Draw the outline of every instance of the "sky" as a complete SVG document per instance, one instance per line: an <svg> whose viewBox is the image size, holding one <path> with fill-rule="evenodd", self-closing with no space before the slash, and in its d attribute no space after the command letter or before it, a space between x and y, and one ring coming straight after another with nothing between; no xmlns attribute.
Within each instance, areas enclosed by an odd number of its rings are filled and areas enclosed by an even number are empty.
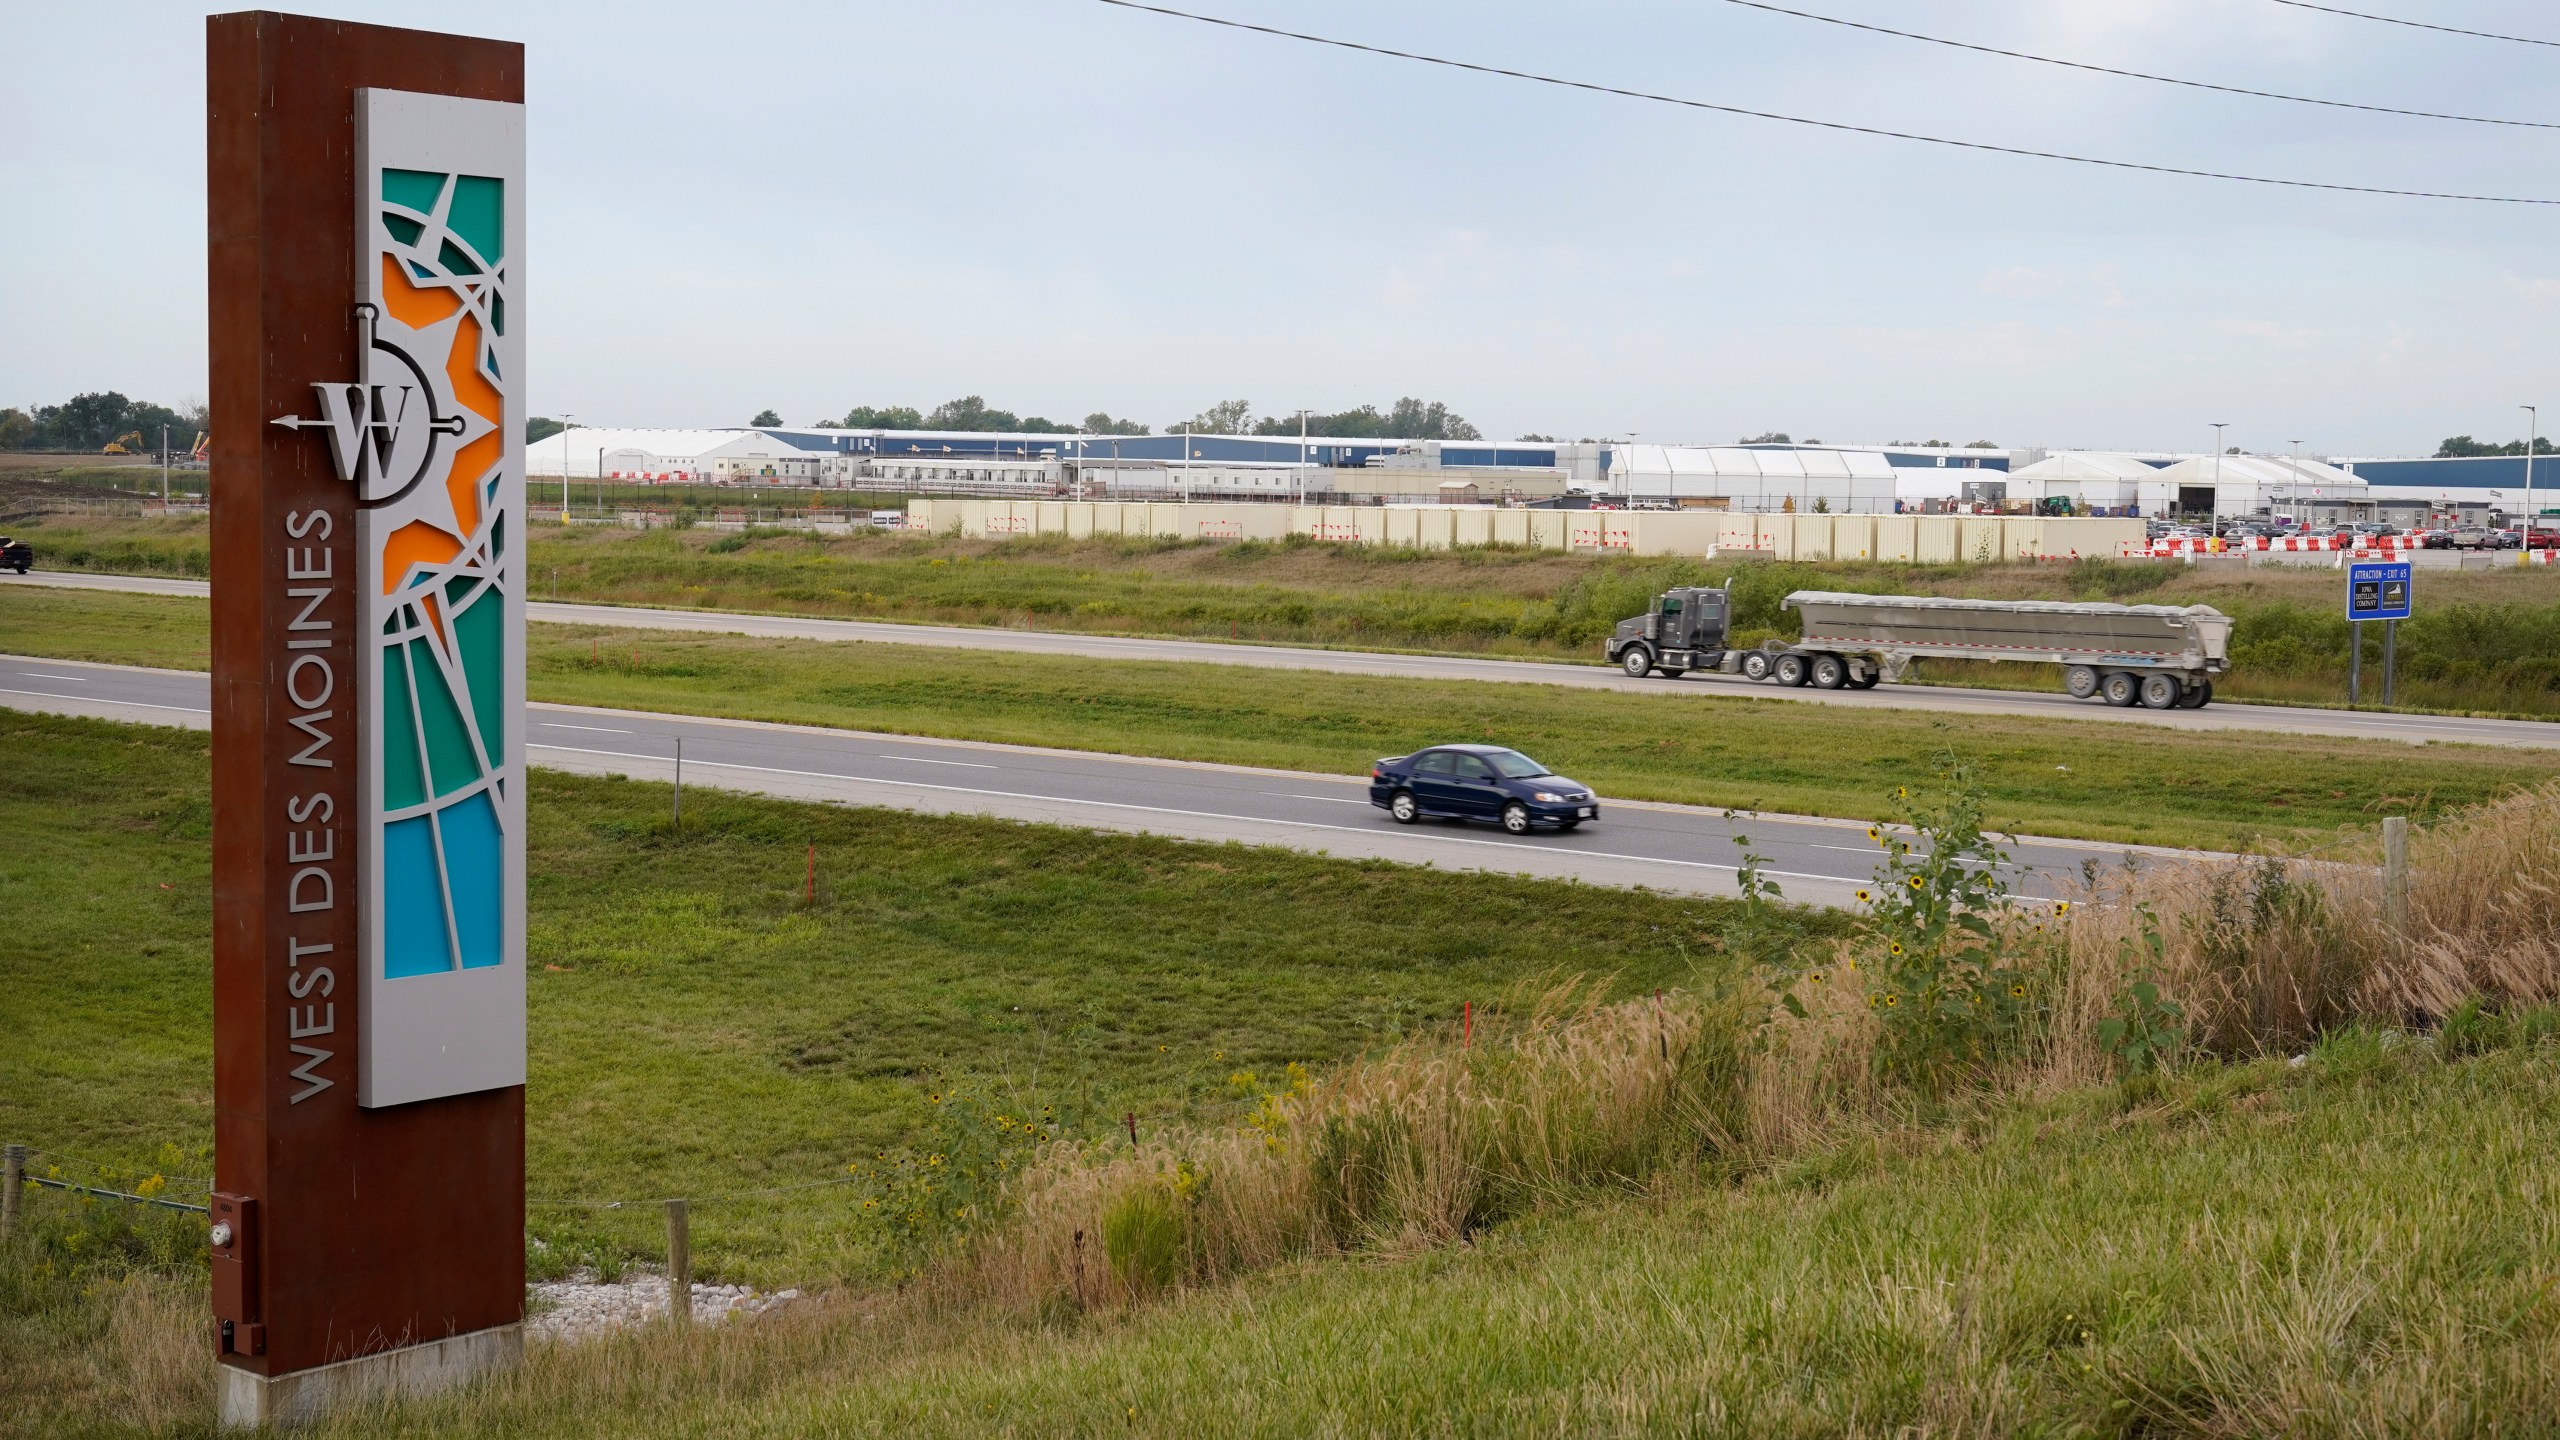
<svg viewBox="0 0 2560 1440"><path fill-rule="evenodd" d="M2445 435L2520 436L2525 402L2560 407L2560 208L2330 193L2090 168L1706 112L1333 50L1076 0L682 4L444 0L434 24L528 46L529 250L525 272L530 410L600 425L741 425L762 408L811 424L860 404L929 407L958 395L1069 421L1099 409L1162 427L1233 396L1265 415L1437 398L1495 437L1530 433L1721 444L1748 435L2198 451L2225 421L2231 445L2336 455L2428 454ZM1203 12L1401 49L1807 118L2156 164L2359 185L2560 199L2560 131L2454 123L2237 97L1967 53L1715 1L1175 0ZM205 394L203 10L138 0L0 0L0 404L50 403L92 389L175 403ZM1799 9L2060 58L2289 93L2560 125L2560 49L2437 34L2258 0L1790 0ZM2560 10L2543 0L2361 0L2349 7L2560 41ZM414 7L349 2L311 7L335 18L417 24Z"/></svg>

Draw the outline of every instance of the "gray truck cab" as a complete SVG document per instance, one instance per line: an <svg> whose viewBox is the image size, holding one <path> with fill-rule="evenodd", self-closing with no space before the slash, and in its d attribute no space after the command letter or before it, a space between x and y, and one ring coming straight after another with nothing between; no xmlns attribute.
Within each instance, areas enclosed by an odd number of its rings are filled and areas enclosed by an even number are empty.
<svg viewBox="0 0 2560 1440"><path fill-rule="evenodd" d="M1673 677L1692 669L1736 669L1728 660L1729 582L1727 587L1681 587L1658 594L1647 613L1619 621L1607 645L1608 659L1638 678L1656 671Z"/></svg>

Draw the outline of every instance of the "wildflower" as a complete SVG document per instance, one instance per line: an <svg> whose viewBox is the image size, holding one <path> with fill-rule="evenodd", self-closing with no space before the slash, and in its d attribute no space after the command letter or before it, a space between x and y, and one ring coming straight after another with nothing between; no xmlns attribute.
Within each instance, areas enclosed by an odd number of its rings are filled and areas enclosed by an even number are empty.
<svg viewBox="0 0 2560 1440"><path fill-rule="evenodd" d="M934 1093L929 1096L930 1102L934 1104L939 1105L943 1103L943 1096L939 1093Z"/></svg>
<svg viewBox="0 0 2560 1440"><path fill-rule="evenodd" d="M1897 787L1897 798L1907 799L1909 795L1908 787Z"/></svg>
<svg viewBox="0 0 2560 1440"><path fill-rule="evenodd" d="M1905 953L1905 948L1900 941L1890 943L1889 952L1897 957Z"/></svg>
<svg viewBox="0 0 2560 1440"><path fill-rule="evenodd" d="M1899 994L1889 993L1883 997L1883 1004L1889 1009L1898 1006Z"/></svg>
<svg viewBox="0 0 2560 1440"><path fill-rule="evenodd" d="M929 1158L928 1162L929 1166L938 1167L944 1163L944 1157L940 1154L934 1154Z"/></svg>
<svg viewBox="0 0 2560 1440"><path fill-rule="evenodd" d="M1923 889L1924 881L1922 877L1916 875L1909 878L1908 884L1915 890Z"/></svg>
<svg viewBox="0 0 2560 1440"><path fill-rule="evenodd" d="M1826 977L1824 972L1818 971L1809 972L1808 979L1813 983L1818 985L1824 983Z"/></svg>
<svg viewBox="0 0 2560 1440"><path fill-rule="evenodd" d="M2070 903L2066 901L2056 902L2054 913L2058 916L2067 915L2070 909Z"/></svg>
<svg viewBox="0 0 2560 1440"><path fill-rule="evenodd" d="M1213 1060L1218 1060L1222 1061L1224 1057L1224 1053L1222 1049L1220 1050L1213 1050Z"/></svg>
<svg viewBox="0 0 2560 1440"><path fill-rule="evenodd" d="M1159 1049L1159 1053L1169 1053L1169 1046L1160 1044Z"/></svg>
<svg viewBox="0 0 2560 1440"><path fill-rule="evenodd" d="M2014 998L2024 998L2027 994L2027 987L2022 983L2013 983L2010 992Z"/></svg>
<svg viewBox="0 0 2560 1440"><path fill-rule="evenodd" d="M1871 895L1869 891L1865 889L1861 889L1856 892L1856 899L1862 903L1871 901Z"/></svg>
<svg viewBox="0 0 2560 1440"><path fill-rule="evenodd" d="M1870 825L1867 830L1870 839L1877 840L1881 839L1880 827Z"/></svg>

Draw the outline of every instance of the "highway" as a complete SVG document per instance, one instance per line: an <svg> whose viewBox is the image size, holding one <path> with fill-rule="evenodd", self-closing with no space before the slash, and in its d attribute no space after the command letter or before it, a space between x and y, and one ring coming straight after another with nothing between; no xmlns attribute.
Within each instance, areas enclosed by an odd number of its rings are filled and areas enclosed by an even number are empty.
<svg viewBox="0 0 2560 1440"><path fill-rule="evenodd" d="M532 601L527 614L535 622L842 642L857 641L1084 658L1226 664L1364 675L1555 685L1646 694L1734 697L1977 715L2007 715L2127 724L2191 731L2254 731L2419 743L2458 743L2545 748L2560 747L2560 723L2347 711L2217 701L2205 711L2118 709L2061 694L1930 686L1885 686L1872 691L1795 689L1719 675L1635 679L1604 666L1204 641L1103 636L1053 632ZM39 572L4 582L206 597L207 582L181 579Z"/></svg>
<svg viewBox="0 0 2560 1440"><path fill-rule="evenodd" d="M1268 845L1333 855L1709 895L1736 892L1737 831L1748 835L1789 900L1845 905L1871 876L1878 851L1863 822L1789 816L1733 817L1711 808L1604 800L1601 820L1574 833L1511 837L1492 826L1440 821L1400 827L1368 803L1364 778L652 713L536 704L527 707L529 760L542 768L668 782L681 738L684 784L809 801L971 815L1208 841ZM209 728L210 681L205 674L0 655L0 706L131 722ZM2032 839L2016 844L2014 882L2023 894L2052 893L2060 875L2125 857L2175 853L2077 841Z"/></svg>

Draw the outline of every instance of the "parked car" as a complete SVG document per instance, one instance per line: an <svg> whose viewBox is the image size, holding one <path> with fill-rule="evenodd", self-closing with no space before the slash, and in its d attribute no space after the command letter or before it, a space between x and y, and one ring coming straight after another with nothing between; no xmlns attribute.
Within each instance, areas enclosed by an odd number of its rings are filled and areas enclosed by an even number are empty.
<svg viewBox="0 0 2560 1440"><path fill-rule="evenodd" d="M2450 548L2469 550L2493 548L2493 532L2479 526L2460 526L2450 532Z"/></svg>
<svg viewBox="0 0 2560 1440"><path fill-rule="evenodd" d="M27 543L0 535L0 569L14 570L21 575L27 574L32 565L33 551Z"/></svg>
<svg viewBox="0 0 2560 1440"><path fill-rule="evenodd" d="M2529 534L2529 548L2535 550L2560 550L2560 529L2536 527Z"/></svg>
<svg viewBox="0 0 2560 1440"><path fill-rule="evenodd" d="M2429 528L2413 532L2421 549L2448 549L2455 548L2453 531L2441 528Z"/></svg>
<svg viewBox="0 0 2560 1440"><path fill-rule="evenodd" d="M1435 747L1374 762L1371 774L1370 801L1404 825L1435 817L1492 821L1514 835L1525 835L1541 825L1568 831L1597 818L1598 802L1590 788L1553 772L1517 751L1491 745L1463 744Z"/></svg>

